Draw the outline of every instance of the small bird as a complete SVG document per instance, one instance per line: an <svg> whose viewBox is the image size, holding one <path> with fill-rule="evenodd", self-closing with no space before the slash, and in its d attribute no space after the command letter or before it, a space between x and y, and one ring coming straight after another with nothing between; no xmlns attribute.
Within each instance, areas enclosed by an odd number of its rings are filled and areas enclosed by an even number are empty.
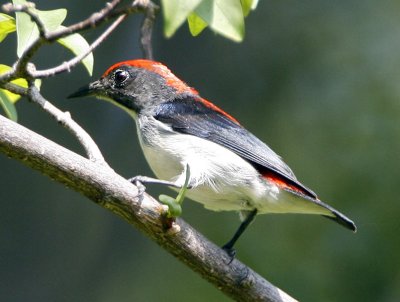
<svg viewBox="0 0 400 302"><path fill-rule="evenodd" d="M80 89L69 97L79 97L92 95L111 102L124 110L135 120L140 144L146 159L158 179L140 176L134 178L134 181L165 184L180 188L185 182L187 164L190 168L190 179L187 197L201 203L208 209L216 211L239 211L242 222L232 239L223 246L230 256L234 256L234 244L257 214L280 213L318 214L331 219L355 232L356 227L352 220L319 199L315 193L299 182L293 172L273 150L246 129L233 117L209 101L201 97L195 89L190 87L177 77L162 63L149 60L137 59L118 63L108 68L101 78Z"/></svg>

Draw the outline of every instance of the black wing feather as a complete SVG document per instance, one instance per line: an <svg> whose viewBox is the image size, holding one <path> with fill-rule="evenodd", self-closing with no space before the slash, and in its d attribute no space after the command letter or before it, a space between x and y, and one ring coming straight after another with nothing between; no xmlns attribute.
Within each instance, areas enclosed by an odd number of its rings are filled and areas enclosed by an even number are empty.
<svg viewBox="0 0 400 302"><path fill-rule="evenodd" d="M154 113L154 117L158 120L171 126L175 131L203 138L221 145L225 147L250 162L260 173L269 172L275 173L289 183L302 190L307 195L316 199L316 194L299 182L290 168L283 162L281 158L264 143L228 116L209 107L207 102L203 102L201 98L191 97L186 97L160 104Z"/></svg>

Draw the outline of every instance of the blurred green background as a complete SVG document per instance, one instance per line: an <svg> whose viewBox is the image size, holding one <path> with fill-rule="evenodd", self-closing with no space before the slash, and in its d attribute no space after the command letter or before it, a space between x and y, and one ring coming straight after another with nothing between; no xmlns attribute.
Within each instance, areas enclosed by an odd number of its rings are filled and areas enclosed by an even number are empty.
<svg viewBox="0 0 400 302"><path fill-rule="evenodd" d="M161 15L158 19L153 40L156 59L165 63L180 77L200 91L201 95L225 109L284 158L302 182L318 193L320 197L356 221L359 230L356 235L321 217L294 215L260 215L237 245L238 258L270 281L301 301L400 301L400 228L398 191L400 176L399 162L400 148L400 1L263 0L246 21L246 36L243 43L236 44L207 31L197 38L191 38L185 25L170 41L163 38ZM76 193L13 160L0 155L0 301L230 301L224 295L125 222ZM114 169L126 177L151 174L138 146L134 124L127 114L107 103L93 99L67 100L66 96L91 80L80 65L70 73L43 81L42 90L44 96L72 115L93 137ZM122 25L95 53L95 77L100 76L107 67L118 61L140 57L137 34L141 16L134 16ZM232 235L239 223L236 213L214 213L189 200L184 203L184 219L220 246ZM49 138L82 154L82 150L71 135L34 105L24 100L18 103L20 123ZM68 8L67 24L77 21L103 6L103 1L49 1L36 1L39 9ZM70 57L68 51L58 46L47 46L36 58L38 67L49 67ZM15 37L9 36L0 46L1 62L10 65L15 59ZM168 189L148 186L150 193L156 195ZM101 29L84 34L88 40L93 40Z"/></svg>

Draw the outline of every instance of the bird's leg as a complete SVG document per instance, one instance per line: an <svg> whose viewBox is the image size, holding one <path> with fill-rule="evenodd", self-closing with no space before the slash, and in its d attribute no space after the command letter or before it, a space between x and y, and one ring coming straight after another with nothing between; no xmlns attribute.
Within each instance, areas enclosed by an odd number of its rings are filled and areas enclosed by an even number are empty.
<svg viewBox="0 0 400 302"><path fill-rule="evenodd" d="M140 196L145 192L146 188L144 184L158 184L170 186L178 188L181 188L181 186L174 182L164 180L160 180L158 179L139 175L128 179L128 181L129 181L135 185L138 189L138 195Z"/></svg>
<svg viewBox="0 0 400 302"><path fill-rule="evenodd" d="M127 180L136 185L139 183L143 185L144 184L158 184L170 186L178 188L181 188L181 186L174 182L164 180L160 180L158 179L145 176L138 175Z"/></svg>
<svg viewBox="0 0 400 302"><path fill-rule="evenodd" d="M145 188L144 184L157 184L169 186L177 188L182 188L183 186L179 180L175 182L164 180L162 180L150 177L138 175L127 180L134 184L140 189L138 190L142 189L142 194L146 188ZM189 166L188 164L185 171L184 169L184 173L185 177L184 180L186 179L189 174L190 177L190 173ZM191 189L192 187L189 183L186 188Z"/></svg>
<svg viewBox="0 0 400 302"><path fill-rule="evenodd" d="M168 210L167 217L170 218L174 218L180 216L182 212L181 206L185 196L186 190L192 188L189 186L190 178L190 168L188 163L184 172L185 177L184 184L180 185L181 181L172 182L153 178L144 176L138 176L128 179L129 181L137 186L139 191L139 196L144 193L145 189L143 183L158 184L170 186L180 188L179 194L175 199L167 195L161 194L159 197L159 201L164 204L168 206Z"/></svg>
<svg viewBox="0 0 400 302"><path fill-rule="evenodd" d="M229 256L231 257L231 261L228 263L232 262L235 256L236 252L234 248L233 247L234 245L242 234L255 218L255 217L257 213L257 209L255 209L249 213L243 222L242 222L237 230L231 239L224 245L223 245L222 249L226 251Z"/></svg>

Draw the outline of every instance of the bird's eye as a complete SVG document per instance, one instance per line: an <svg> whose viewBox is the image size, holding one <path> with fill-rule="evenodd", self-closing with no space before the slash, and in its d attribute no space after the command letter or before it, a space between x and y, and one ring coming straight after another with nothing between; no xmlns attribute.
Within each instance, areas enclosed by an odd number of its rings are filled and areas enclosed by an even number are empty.
<svg viewBox="0 0 400 302"><path fill-rule="evenodd" d="M114 76L114 80L116 85L119 86L123 84L130 76L129 72L125 70L120 69L116 71L115 70Z"/></svg>

